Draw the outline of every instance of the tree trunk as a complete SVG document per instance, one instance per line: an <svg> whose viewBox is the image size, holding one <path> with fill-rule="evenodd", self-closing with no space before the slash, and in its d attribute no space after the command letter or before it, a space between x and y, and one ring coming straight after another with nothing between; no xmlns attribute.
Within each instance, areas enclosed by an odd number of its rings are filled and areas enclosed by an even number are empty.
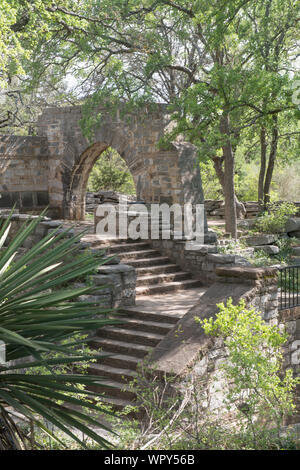
<svg viewBox="0 0 300 470"><path fill-rule="evenodd" d="M262 206L264 202L264 184L266 169L267 150L266 133L266 129L262 126L260 133L261 155L260 164L260 168L258 184L258 201L260 206Z"/></svg>
<svg viewBox="0 0 300 470"><path fill-rule="evenodd" d="M267 204L270 200L270 189L274 168L275 162L277 154L278 142L278 129L277 124L278 120L278 116L277 115L273 117L273 122L274 126L272 130L272 138L269 157L268 166L265 179L264 188L264 205L266 206Z"/></svg>
<svg viewBox="0 0 300 470"><path fill-rule="evenodd" d="M222 191L224 196L225 196L225 192L224 173L223 166L224 158L222 157L214 157L212 158L213 162L215 171L218 179L222 187ZM246 210L244 204L238 200L237 196L235 195L236 214L237 218L244 218L246 214Z"/></svg>
<svg viewBox="0 0 300 470"><path fill-rule="evenodd" d="M236 205L234 182L234 156L231 143L230 136L230 125L229 114L225 111L221 118L220 123L220 130L225 139L223 146L222 146L224 162L224 188L225 210L225 224L226 232L231 234L232 238L237 239L237 228Z"/></svg>

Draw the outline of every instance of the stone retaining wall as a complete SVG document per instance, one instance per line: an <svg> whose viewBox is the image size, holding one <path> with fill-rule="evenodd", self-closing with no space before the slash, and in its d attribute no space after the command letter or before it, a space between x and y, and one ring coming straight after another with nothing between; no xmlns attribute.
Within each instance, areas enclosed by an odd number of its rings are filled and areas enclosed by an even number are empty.
<svg viewBox="0 0 300 470"><path fill-rule="evenodd" d="M216 269L220 267L246 266L251 264L246 259L239 255L218 253L218 246L215 244L198 244L193 241L165 240L149 240L153 248L157 249L165 256L167 256L183 269L183 270L188 271L196 278L202 280L204 284L212 284L217 278Z"/></svg>
<svg viewBox="0 0 300 470"><path fill-rule="evenodd" d="M28 209L32 210L47 206L49 202L48 187L48 143L46 137L20 136L0 136L0 207L12 207L15 203L18 208L25 210Z"/></svg>
<svg viewBox="0 0 300 470"><path fill-rule="evenodd" d="M207 216L212 217L216 219L225 219L225 209L223 200L213 200L209 199L204 201L206 212L207 212ZM245 218L249 218L257 216L259 210L259 206L257 201L247 201L242 203L245 205L246 213ZM299 209L298 216L300 216L300 202L293 202Z"/></svg>
<svg viewBox="0 0 300 470"><path fill-rule="evenodd" d="M224 386L221 369L221 365L227 357L227 352L222 339L207 336L201 326L195 322L195 316L202 319L215 317L217 310L216 304L224 302L231 297L235 305L243 298L248 306L252 306L261 312L263 319L273 325L280 324L287 330L290 335L289 339L283 350L285 357L285 367L292 367L295 375L299 375L300 349L300 309L278 313L278 306L277 269L271 268L224 267L216 269L217 280L206 292L195 306L191 308L152 352L151 359L154 369L159 376L170 375L177 376L175 388L183 389L188 378L193 376L195 380L199 379L204 384L207 402L212 411L219 410L224 413ZM300 423L300 402L299 408L293 417L293 423Z"/></svg>
<svg viewBox="0 0 300 470"><path fill-rule="evenodd" d="M106 308L115 308L123 305L128 306L135 305L136 272L133 267L123 264L119 264L119 260L108 260L106 264L99 267L96 274L91 275L91 279L95 286L99 286L99 290L95 294L81 297L83 298L88 297L88 301L95 301L95 303L100 303ZM60 227L60 222L52 220L45 216L36 227L34 232L26 239L23 245L23 249L19 250L19 256L27 250L34 246L45 236L50 232L58 229L58 233L62 233L63 237L71 237L75 234L72 230L68 231ZM11 219L11 226L8 238L7 237L6 245L13 239L23 224L37 217L24 214L14 214ZM85 250L90 249L89 243L76 242L77 254L82 254ZM0 225L9 216L6 214L0 214Z"/></svg>
<svg viewBox="0 0 300 470"><path fill-rule="evenodd" d="M279 311L279 321L280 325L284 328L289 335L289 338L283 350L284 360L285 367L291 368L296 376L300 376L300 307L295 307ZM300 384L297 390L298 399L297 404L298 410L298 414L287 420L287 424L294 423L300 423Z"/></svg>

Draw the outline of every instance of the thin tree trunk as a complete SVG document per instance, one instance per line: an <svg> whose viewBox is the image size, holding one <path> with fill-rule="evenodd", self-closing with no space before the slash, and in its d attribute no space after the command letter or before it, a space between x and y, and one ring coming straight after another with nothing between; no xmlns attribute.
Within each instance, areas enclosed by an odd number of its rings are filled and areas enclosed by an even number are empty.
<svg viewBox="0 0 300 470"><path fill-rule="evenodd" d="M230 127L229 114L225 111L221 118L220 123L220 128L221 134L225 136L225 141L222 147L223 151L224 165L224 188L225 210L225 224L226 232L231 234L232 238L237 239L237 228L236 205L235 195L234 180L234 156L231 143L230 136Z"/></svg>
<svg viewBox="0 0 300 470"><path fill-rule="evenodd" d="M260 133L261 154L260 163L260 168L258 184L258 201L260 206L262 206L264 202L264 183L266 170L267 150L266 133L266 129L262 126Z"/></svg>
<svg viewBox="0 0 300 470"><path fill-rule="evenodd" d="M224 177L223 162L224 161L223 157L214 157L212 158L213 162L215 171L218 179L222 188L223 195L224 197L225 191ZM239 201L236 195L235 193L235 196L236 214L237 218L244 218L246 214L246 209L244 205L241 201Z"/></svg>
<svg viewBox="0 0 300 470"><path fill-rule="evenodd" d="M222 191L224 195L224 173L223 166L224 158L222 157L214 157L212 158L215 171L218 179L222 188Z"/></svg>
<svg viewBox="0 0 300 470"><path fill-rule="evenodd" d="M273 117L273 122L274 126L272 130L272 137L269 157L268 166L265 179L264 188L264 205L266 206L267 204L270 200L270 189L274 168L275 162L277 154L278 142L278 129L277 124L278 120L278 116L277 115Z"/></svg>

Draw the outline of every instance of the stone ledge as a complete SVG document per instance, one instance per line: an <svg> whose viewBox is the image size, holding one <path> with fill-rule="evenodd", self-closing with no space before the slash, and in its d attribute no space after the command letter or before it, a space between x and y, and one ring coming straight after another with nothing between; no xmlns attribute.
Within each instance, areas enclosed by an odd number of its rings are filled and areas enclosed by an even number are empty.
<svg viewBox="0 0 300 470"><path fill-rule="evenodd" d="M120 264L116 265L103 265L98 268L97 271L100 274L106 274L125 273L133 273L135 272L135 268L129 265L123 264Z"/></svg>
<svg viewBox="0 0 300 470"><path fill-rule="evenodd" d="M236 267L216 267L216 274L221 277L230 277L242 279L259 280L266 278L274 278L274 283L277 279L277 275L278 269L269 267L267 268L241 267Z"/></svg>
<svg viewBox="0 0 300 470"><path fill-rule="evenodd" d="M156 372L171 374L182 376L186 373L188 368L194 363L201 352L203 353L211 348L212 344L212 338L205 334L201 326L195 322L195 316L202 318L214 318L218 310L216 305L231 298L235 305L243 297L247 302L254 299L256 288L237 282L231 286L221 281L212 285L199 300L197 304L193 306L154 349L150 354L150 359Z"/></svg>
<svg viewBox="0 0 300 470"><path fill-rule="evenodd" d="M213 254L217 254L217 245L199 244L193 242L194 243L186 244L185 249L185 253L188 254L190 253L195 254L205 254L209 253ZM177 241L175 240L173 241L177 243Z"/></svg>

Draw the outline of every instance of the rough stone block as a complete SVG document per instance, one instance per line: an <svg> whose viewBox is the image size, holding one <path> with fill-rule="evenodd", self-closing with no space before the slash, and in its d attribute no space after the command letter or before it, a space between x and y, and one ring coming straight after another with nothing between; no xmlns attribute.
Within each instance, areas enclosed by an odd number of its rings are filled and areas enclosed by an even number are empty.
<svg viewBox="0 0 300 470"><path fill-rule="evenodd" d="M287 220L285 228L287 233L293 232L300 231L300 217L293 217Z"/></svg>
<svg viewBox="0 0 300 470"><path fill-rule="evenodd" d="M271 244L275 242L276 238L274 235L264 234L260 234L262 235L257 235L249 237L248 236L245 240L248 245L251 246L271 245Z"/></svg>
<svg viewBox="0 0 300 470"><path fill-rule="evenodd" d="M258 246L255 246L254 249L256 251L261 251L265 252L265 253L270 255L274 255L279 253L279 248L275 245L262 245ZM300 255L300 250L299 253Z"/></svg>

